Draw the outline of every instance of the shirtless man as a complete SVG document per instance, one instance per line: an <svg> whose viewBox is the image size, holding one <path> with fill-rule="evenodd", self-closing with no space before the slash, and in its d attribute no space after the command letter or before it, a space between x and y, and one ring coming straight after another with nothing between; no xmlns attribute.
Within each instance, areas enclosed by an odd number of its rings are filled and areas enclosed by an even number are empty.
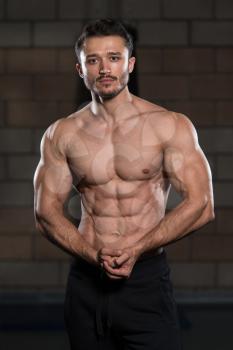
<svg viewBox="0 0 233 350"><path fill-rule="evenodd" d="M91 93L92 101L82 109L66 118L59 119L46 130L41 141L41 159L34 176L35 200L35 215L37 227L46 238L72 255L73 259L68 280L65 305L65 319L72 350L98 349L98 342L104 342L107 349L177 350L181 348L177 315L164 246L179 239L214 219L211 173L208 163L199 145L195 128L185 115L173 112L144 100L130 93L127 84L135 63L135 57L132 57L132 39L120 22L109 20L97 20L85 27L75 46L78 60L76 67L80 76ZM81 195L82 217L78 228L65 217L64 206L73 185ZM181 203L165 215L166 204L171 184L182 197Z"/></svg>

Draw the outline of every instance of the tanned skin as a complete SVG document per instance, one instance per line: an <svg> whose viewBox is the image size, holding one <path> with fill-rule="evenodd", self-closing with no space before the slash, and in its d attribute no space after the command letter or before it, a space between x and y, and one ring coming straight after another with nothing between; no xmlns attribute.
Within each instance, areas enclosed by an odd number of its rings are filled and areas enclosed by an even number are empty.
<svg viewBox="0 0 233 350"><path fill-rule="evenodd" d="M79 111L50 125L44 134L41 143L41 158L34 176L35 202L35 217L38 230L55 244L74 256L80 256L91 264L101 266L109 278L115 279L129 278L135 263L140 256L157 252L162 247L181 238L214 219L212 180L209 164L199 145L195 128L187 116L173 112L142 99L130 93L127 86L129 75L134 69L135 57L129 58L128 50L123 39L119 36L89 37L84 43L80 56L80 62L76 66L78 72L92 96L92 102ZM73 185L81 196L82 212L81 222L78 228L65 217L64 206ZM171 184L182 197L181 203L165 215L167 200Z"/></svg>

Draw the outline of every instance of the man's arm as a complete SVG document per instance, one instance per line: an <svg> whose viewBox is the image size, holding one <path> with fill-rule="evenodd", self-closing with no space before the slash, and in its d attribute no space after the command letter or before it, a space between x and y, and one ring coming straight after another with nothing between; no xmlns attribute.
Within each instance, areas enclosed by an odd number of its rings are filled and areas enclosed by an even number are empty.
<svg viewBox="0 0 233 350"><path fill-rule="evenodd" d="M167 214L154 229L145 235L142 239L138 241L135 248L138 255L142 253L165 245L181 238L190 232L202 226L214 218L213 194L211 173L209 165L199 145L195 128L188 118L183 115L176 114L175 123L175 132L173 137L164 143L164 171L176 191L180 193L183 199L181 203Z"/></svg>
<svg viewBox="0 0 233 350"><path fill-rule="evenodd" d="M75 256L80 256L92 264L97 264L97 253L82 237L78 230L64 215L64 204L72 188L72 175L68 166L65 154L59 145L59 139L57 131L60 121L59 121L49 127L43 136L41 143L41 158L36 170L34 177L34 187L35 197L34 204L36 227L46 238L67 252Z"/></svg>

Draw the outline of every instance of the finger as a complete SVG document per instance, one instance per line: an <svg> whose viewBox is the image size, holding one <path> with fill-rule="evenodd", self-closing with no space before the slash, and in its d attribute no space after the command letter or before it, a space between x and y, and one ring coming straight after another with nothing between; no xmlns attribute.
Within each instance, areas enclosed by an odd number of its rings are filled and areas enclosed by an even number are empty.
<svg viewBox="0 0 233 350"><path fill-rule="evenodd" d="M108 272L113 275L116 276L120 276L125 277L129 274L127 274L126 271L122 271L122 269L119 269L111 267L108 263L104 262L104 267L107 271Z"/></svg>
<svg viewBox="0 0 233 350"><path fill-rule="evenodd" d="M109 248L102 248L100 251L100 256L104 255L113 256L111 257L121 256L122 254L122 250L120 250Z"/></svg>
<svg viewBox="0 0 233 350"><path fill-rule="evenodd" d="M105 271L106 274L110 279L119 280L123 279L125 277L120 276L116 276L111 274L110 273Z"/></svg>
<svg viewBox="0 0 233 350"><path fill-rule="evenodd" d="M100 255L100 259L102 260L106 260L113 259L113 257L109 255Z"/></svg>
<svg viewBox="0 0 233 350"><path fill-rule="evenodd" d="M108 256L103 257L105 258L101 258L101 262L105 262L104 261L108 263L110 266L112 264L113 260L113 258Z"/></svg>
<svg viewBox="0 0 233 350"><path fill-rule="evenodd" d="M126 253L125 253L119 257L115 259L114 260L118 266L122 265L124 263L129 260L130 256Z"/></svg>

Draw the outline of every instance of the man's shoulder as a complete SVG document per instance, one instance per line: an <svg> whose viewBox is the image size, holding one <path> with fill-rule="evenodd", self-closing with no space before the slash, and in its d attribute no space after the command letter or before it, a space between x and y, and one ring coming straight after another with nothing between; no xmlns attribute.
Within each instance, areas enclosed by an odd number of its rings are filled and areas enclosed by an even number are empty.
<svg viewBox="0 0 233 350"><path fill-rule="evenodd" d="M71 134L76 133L78 129L82 128L85 118L89 112L89 106L86 106L74 112L67 116L66 116L59 118L52 123L48 126L44 133L44 136L47 136L50 140L59 139L59 138L64 136L64 134Z"/></svg>
<svg viewBox="0 0 233 350"><path fill-rule="evenodd" d="M137 97L135 101L136 105L137 103L139 107L140 108L142 113L144 113L150 117L155 119L158 124L159 120L162 123L169 122L177 124L184 124L188 125L188 124L192 123L191 119L186 115L184 113L175 111L168 109L163 106L153 103L141 98Z"/></svg>
<svg viewBox="0 0 233 350"><path fill-rule="evenodd" d="M191 120L188 116L183 113L174 111L161 106L142 99L137 98L139 99L135 102L140 105L141 111L145 116L145 120L150 126L154 131L159 139L166 144L166 141L171 141L178 138L186 135L195 136L196 132L195 128Z"/></svg>
<svg viewBox="0 0 233 350"><path fill-rule="evenodd" d="M161 111L161 113L169 111L164 107L146 100L137 96L134 96L133 101L134 104L137 109L142 113L159 114Z"/></svg>

